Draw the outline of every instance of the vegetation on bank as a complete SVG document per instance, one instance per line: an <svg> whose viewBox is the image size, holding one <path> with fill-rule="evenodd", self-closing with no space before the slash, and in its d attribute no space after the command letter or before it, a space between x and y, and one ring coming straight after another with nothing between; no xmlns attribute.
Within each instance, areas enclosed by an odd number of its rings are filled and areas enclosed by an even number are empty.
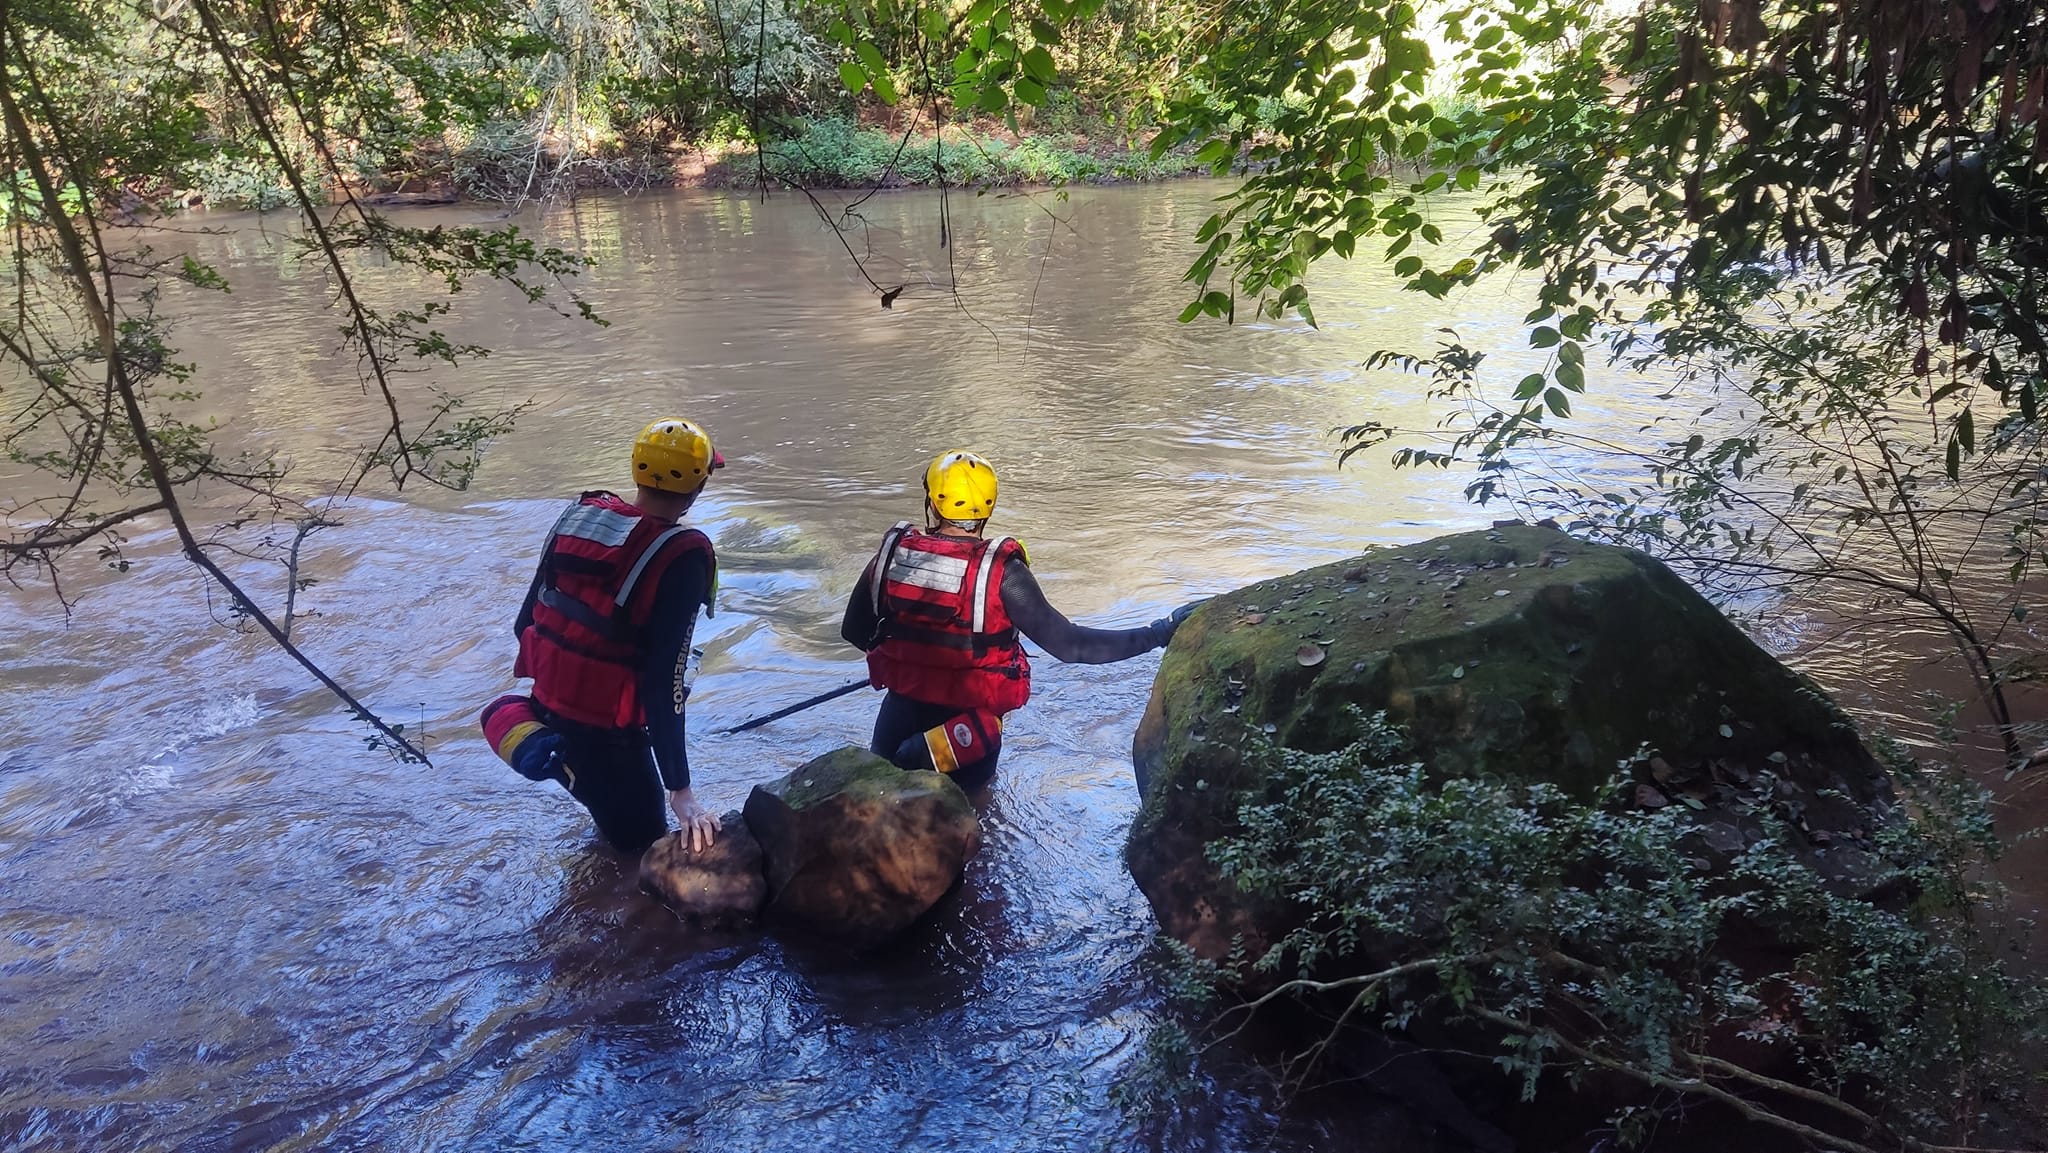
<svg viewBox="0 0 2048 1153"><path fill-rule="evenodd" d="M1150 181L1209 172L1211 166L1182 151L1154 155L1150 150L1094 145L1083 137L1027 135L1014 141L1003 134L967 128L949 129L940 134L892 133L840 119L807 121L766 147L766 166L774 181L810 187L850 188L922 185L1060 185L1069 183ZM727 179L735 183L752 183L751 155L726 159Z"/></svg>
<svg viewBox="0 0 2048 1153"><path fill-rule="evenodd" d="M1305 753L1255 740L1243 751L1268 784L1241 802L1237 831L1209 843L1206 855L1227 877L1296 926L1262 952L1211 963L1172 948L1171 985L1197 1012L1193 1032L1170 1021L1148 1042L1152 1063L1125 1096L1141 1118L1171 1108L1199 1051L1236 1036L1279 1000L1306 1000L1324 1025L1289 1048L1276 1070L1289 1091L1344 1077L1344 1030L1361 1025L1456 1039L1451 1048L1495 1065L1532 1102L1580 1085L1612 1104L1606 1122L1619 1148L1647 1146L1675 1112L1707 1110L1716 1127L1747 1121L1746 1138L1851 1153L2026 1144L2030 1073L2048 1024L2048 993L2009 967L2003 894L1985 873L1999 852L1986 793L1946 766L1924 765L1886 742L1879 750L1908 810L1873 832L1866 895L1819 871L1771 773L1747 781L1746 836L1721 844L1685 804L1645 811L1635 801L1639 765L1627 765L1591 800L1547 783L1444 776L1416 760L1399 728L1353 711L1359 737L1336 751ZM1253 998L1222 995L1250 981L1266 991Z"/></svg>

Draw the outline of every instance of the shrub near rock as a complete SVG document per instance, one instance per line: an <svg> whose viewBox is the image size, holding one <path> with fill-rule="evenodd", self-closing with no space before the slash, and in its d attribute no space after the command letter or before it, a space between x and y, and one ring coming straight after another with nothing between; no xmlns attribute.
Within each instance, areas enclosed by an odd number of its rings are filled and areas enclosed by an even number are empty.
<svg viewBox="0 0 2048 1153"><path fill-rule="evenodd" d="M1826 697L1757 647L1679 579L1649 557L1516 525L1431 541L1265 583L1213 601L1183 625L1164 661L1134 749L1145 799L1125 851L1133 875L1200 978L1238 994L1224 1028L1280 998L1317 998L1316 1029L1283 1057L1298 1082L1333 1022L1401 1027L1426 1045L1487 1054L1531 1095L1577 1093L1577 1111L1540 1099L1538 1148L1602 1124L1634 1144L1681 1100L1720 1108L1715 1124L1747 1119L1798 1142L1860 1152L1962 1137L2016 1099L2018 1038L2039 1032L2043 998L2004 970L1986 918L1980 865L1996 845L1975 787L1890 755L1912 802L1910 818L1886 773ZM1726 1131L1727 1140L1753 1148L1758 1133Z"/></svg>

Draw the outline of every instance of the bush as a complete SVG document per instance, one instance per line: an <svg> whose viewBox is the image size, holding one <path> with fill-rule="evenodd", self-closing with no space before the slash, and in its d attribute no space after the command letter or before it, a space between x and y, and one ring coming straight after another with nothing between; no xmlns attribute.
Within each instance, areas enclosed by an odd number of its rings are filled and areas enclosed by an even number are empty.
<svg viewBox="0 0 2048 1153"><path fill-rule="evenodd" d="M214 207L233 207L267 211L279 208L288 202L290 195L282 173L266 158L243 156L224 150L193 165L188 171L188 177L207 205Z"/></svg>
<svg viewBox="0 0 2048 1153"><path fill-rule="evenodd" d="M1358 716L1363 736L1349 747L1320 755L1262 746L1245 752L1265 762L1270 790L1240 807L1242 833L1210 845L1210 858L1246 892L1296 909L1300 926L1258 958L1240 958L1219 976L1271 975L1275 990L1225 1016L1248 1015L1278 997L1341 994L1343 1019L1400 1027L1425 1014L1476 1023L1503 1039L1495 1063L1519 1079L1525 1100L1558 1086L1546 1072L1619 1074L1676 1109L1683 1101L1736 1103L1749 1119L1805 1135L1799 1116L1854 1138L1834 1142L1836 1149L1907 1149L1917 1140L1965 1136L1987 1107L2025 1081L2018 1054L2039 1039L2048 998L2007 971L1984 865L1996 852L1983 792L1955 771L1926 769L1892 749L1884 753L1912 811L1872 836L1891 897L1879 902L1848 894L1810 867L1798 834L1772 806L1774 781L1755 781L1754 837L1715 849L1684 806L1648 812L1618 803L1585 804L1548 785L1520 786L1480 778L1432 782L1383 715ZM1739 966L1728 958L1761 940L1783 964ZM1624 1132L1640 1131L1655 1118L1639 1105L1615 1120Z"/></svg>
<svg viewBox="0 0 2048 1153"><path fill-rule="evenodd" d="M778 178L814 187L854 187L937 184L942 169L945 182L952 185L1017 184L1053 185L1098 179L1149 180L1184 175L1204 168L1186 154L1171 154L1155 162L1146 151L1116 153L1106 158L1087 154L1042 136L1027 136L1012 145L995 136L967 128L949 128L939 137L915 136L906 144L902 135L862 127L842 117L798 121L786 135L765 146L769 168Z"/></svg>

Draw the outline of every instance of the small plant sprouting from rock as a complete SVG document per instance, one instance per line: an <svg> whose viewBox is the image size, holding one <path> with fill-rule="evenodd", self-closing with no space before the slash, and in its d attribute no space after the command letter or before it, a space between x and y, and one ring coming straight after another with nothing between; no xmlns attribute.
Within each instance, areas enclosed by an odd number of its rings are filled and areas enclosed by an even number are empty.
<svg viewBox="0 0 2048 1153"><path fill-rule="evenodd" d="M1981 791L1948 766L1922 766L1892 746L1881 749L1909 811L1870 838L1876 880L1855 890L1813 868L1811 845L1764 804L1744 816L1749 830L1739 851L1711 851L1691 810L1627 808L1620 775L1600 803L1585 803L1549 785L1513 785L1480 777L1435 781L1384 716L1357 714L1358 740L1328 754L1279 748L1255 737L1245 755L1264 761L1269 786L1240 805L1241 831L1209 845L1210 859L1245 892L1294 910L1296 927L1265 952L1195 976L1222 987L1244 981L1270 990L1210 1016L1208 1045L1236 1036L1266 1006L1284 998L1334 999L1337 1026L1280 1063L1283 1086L1307 1086L1323 1056L1350 1026L1401 1028L1424 1019L1482 1025L1500 1038L1495 1061L1531 1100L1595 1074L1634 1083L1665 1109L1713 1104L1821 1147L1857 1153L1971 1142L1990 1117L2019 1107L2020 1051L2039 1041L2046 997L2005 969L1999 894L1982 879L1996 848ZM1647 1133L1638 1102L1622 1130Z"/></svg>

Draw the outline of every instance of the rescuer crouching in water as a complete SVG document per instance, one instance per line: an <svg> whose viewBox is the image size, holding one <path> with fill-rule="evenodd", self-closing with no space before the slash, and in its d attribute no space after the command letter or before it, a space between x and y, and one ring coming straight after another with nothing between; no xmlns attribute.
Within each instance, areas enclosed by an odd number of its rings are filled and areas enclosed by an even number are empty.
<svg viewBox="0 0 2048 1153"><path fill-rule="evenodd" d="M889 530L850 598L842 623L842 637L867 653L871 685L887 690L875 723L870 749L901 767L951 773L966 788L987 781L996 769L1003 715L1023 705L1030 695L1030 667L1019 638L1028 637L1061 662L1099 664L1120 661L1163 646L1193 605L1137 629L1109 630L1076 626L1048 603L1030 570L1023 545L1009 537L983 537L996 503L997 476L986 460L962 450L936 456L925 472L925 530L903 522Z"/></svg>
<svg viewBox="0 0 2048 1153"><path fill-rule="evenodd" d="M609 491L585 492L561 514L551 531L515 625L519 646L514 675L533 678L532 694L501 696L482 711L483 732L494 750L525 778L557 781L589 811L603 840L623 853L640 854L668 831L663 794L695 851L711 845L721 822L693 798L685 744L684 705L689 691L691 644L697 612L710 616L718 578L713 545L703 532L677 525L723 460L702 428L687 420L669 417L646 426L634 441L630 458L637 488L632 504Z"/></svg>

